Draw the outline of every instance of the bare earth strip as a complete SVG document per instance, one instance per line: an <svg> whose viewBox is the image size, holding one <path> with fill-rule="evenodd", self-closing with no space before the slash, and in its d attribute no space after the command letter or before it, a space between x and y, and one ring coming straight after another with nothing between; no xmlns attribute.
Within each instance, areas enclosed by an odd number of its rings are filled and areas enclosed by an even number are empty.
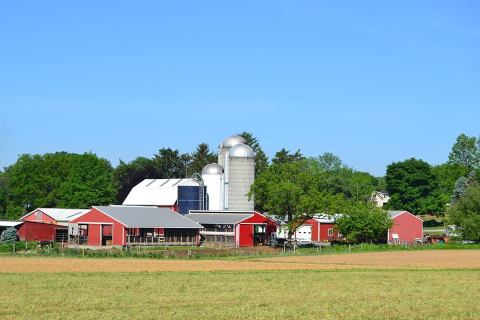
<svg viewBox="0 0 480 320"><path fill-rule="evenodd" d="M242 260L160 260L138 259L115 259L61 258L5 257L0 258L0 273L30 272L51 273L74 272L146 272L169 271L235 271L258 270L290 270L313 269L325 270L346 269L408 269L412 268L429 269L439 269L480 268L480 250L437 250L429 251L391 252L302 256L296 256L250 259Z"/></svg>

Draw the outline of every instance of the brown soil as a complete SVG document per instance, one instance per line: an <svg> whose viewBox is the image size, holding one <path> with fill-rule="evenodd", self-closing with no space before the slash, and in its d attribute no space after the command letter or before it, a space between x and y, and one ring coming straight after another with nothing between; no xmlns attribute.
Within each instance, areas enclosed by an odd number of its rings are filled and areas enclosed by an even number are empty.
<svg viewBox="0 0 480 320"><path fill-rule="evenodd" d="M438 250L434 251L387 252L375 253L339 254L308 256L298 256L263 258L240 260L151 260L143 259L63 258L52 258L6 257L0 258L0 273L13 272L47 272L51 273L70 272L145 272L168 271L187 271L276 270L317 269L323 270L346 269L404 269L413 268L436 269L471 268L480 268L480 250Z"/></svg>

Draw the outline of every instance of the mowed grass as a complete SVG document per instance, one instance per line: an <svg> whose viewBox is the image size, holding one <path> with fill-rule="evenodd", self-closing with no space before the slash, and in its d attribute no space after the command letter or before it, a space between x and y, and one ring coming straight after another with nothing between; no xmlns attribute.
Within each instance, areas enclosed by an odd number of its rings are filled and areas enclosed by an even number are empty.
<svg viewBox="0 0 480 320"><path fill-rule="evenodd" d="M328 271L324 270L205 272L108 273L8 273L0 274L0 318L5 319L480 319L480 269L426 270L413 269L409 270L356 270Z"/></svg>

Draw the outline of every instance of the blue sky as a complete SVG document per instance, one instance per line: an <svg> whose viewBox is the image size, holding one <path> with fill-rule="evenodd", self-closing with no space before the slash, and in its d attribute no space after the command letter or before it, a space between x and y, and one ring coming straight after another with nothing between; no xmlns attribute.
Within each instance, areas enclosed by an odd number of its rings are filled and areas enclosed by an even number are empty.
<svg viewBox="0 0 480 320"><path fill-rule="evenodd" d="M457 134L480 135L480 3L476 1L181 1L118 1L13 1L0 3L0 167L14 163L19 154L61 151L80 152L91 151L117 164L119 159L129 161L140 155L151 156L160 148L169 146L189 153L199 142L207 142L214 148L225 136L245 130L255 133L269 157L283 147L313 156L329 151L339 155L349 166L378 175L384 175L386 164L412 157L421 158L433 164L445 162Z"/></svg>

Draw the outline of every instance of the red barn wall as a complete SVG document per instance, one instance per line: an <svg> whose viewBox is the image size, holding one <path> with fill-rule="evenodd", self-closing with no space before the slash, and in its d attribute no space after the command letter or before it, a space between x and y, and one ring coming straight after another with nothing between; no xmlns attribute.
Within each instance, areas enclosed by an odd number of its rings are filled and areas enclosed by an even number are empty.
<svg viewBox="0 0 480 320"><path fill-rule="evenodd" d="M44 213L40 210L36 210L36 211L23 218L22 221L41 222L53 224L57 224L56 220ZM40 219L37 219L37 215L35 214L39 211L41 215Z"/></svg>
<svg viewBox="0 0 480 320"><path fill-rule="evenodd" d="M260 214L255 212L253 216L245 220L240 223L240 230L239 234L238 234L240 238L238 242L239 246L244 246L242 247L250 246L254 246L254 224L266 224L265 235L266 239L270 238L271 234L276 232L277 225L274 221Z"/></svg>
<svg viewBox="0 0 480 320"><path fill-rule="evenodd" d="M55 241L56 228L58 230L58 226L53 224L32 222L26 221L18 228L17 234L20 240L25 241Z"/></svg>
<svg viewBox="0 0 480 320"><path fill-rule="evenodd" d="M92 209L92 210L70 222L72 223L85 224L89 224L88 237L88 245L95 246L101 246L101 231L100 224L113 224L113 229L112 236L113 234L112 245L123 245L127 242L125 240L124 225L117 221L111 218L102 212L96 209ZM92 240L90 239L92 234Z"/></svg>
<svg viewBox="0 0 480 320"><path fill-rule="evenodd" d="M393 242L392 234L396 233L399 237L399 242L407 242L412 243L416 240L414 238L423 239L423 221L415 216L407 212L406 212L397 216L392 219L394 224L389 231L388 238L388 242Z"/></svg>

